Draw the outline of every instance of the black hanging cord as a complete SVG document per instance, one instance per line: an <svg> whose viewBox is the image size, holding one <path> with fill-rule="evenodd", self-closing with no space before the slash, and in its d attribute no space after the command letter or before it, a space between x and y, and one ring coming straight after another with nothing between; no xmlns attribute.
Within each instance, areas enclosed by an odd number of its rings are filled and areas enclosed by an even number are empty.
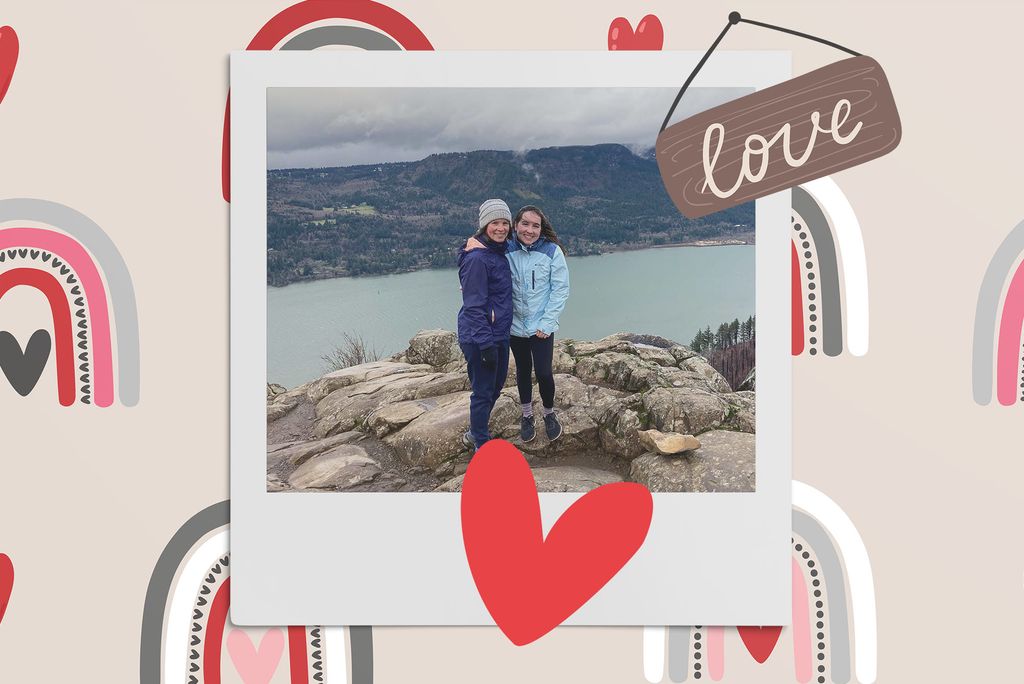
<svg viewBox="0 0 1024 684"><path fill-rule="evenodd" d="M853 56L861 56L861 54L831 41L793 30L753 20L745 19L736 11L729 13L728 22L686 80L673 102L659 132L664 131L668 124L680 100L698 73L705 64L731 27L739 23L745 23L786 33L821 43L845 52Z"/></svg>

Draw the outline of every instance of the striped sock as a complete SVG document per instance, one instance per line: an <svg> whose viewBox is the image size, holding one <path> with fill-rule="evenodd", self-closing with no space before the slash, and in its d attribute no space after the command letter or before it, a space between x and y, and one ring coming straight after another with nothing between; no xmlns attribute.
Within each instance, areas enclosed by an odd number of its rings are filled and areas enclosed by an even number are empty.
<svg viewBox="0 0 1024 684"><path fill-rule="evenodd" d="M554 407L550 408L544 407L543 410L543 415L545 416L552 415L554 412Z"/></svg>
<svg viewBox="0 0 1024 684"><path fill-rule="evenodd" d="M533 418L532 403L525 403L521 405L522 412L524 418Z"/></svg>

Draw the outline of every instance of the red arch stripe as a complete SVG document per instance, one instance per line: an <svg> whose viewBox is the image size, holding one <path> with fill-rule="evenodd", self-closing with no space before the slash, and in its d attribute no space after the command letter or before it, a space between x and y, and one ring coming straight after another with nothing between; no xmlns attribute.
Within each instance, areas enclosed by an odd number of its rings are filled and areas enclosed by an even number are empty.
<svg viewBox="0 0 1024 684"><path fill-rule="evenodd" d="M203 653L203 674L205 684L221 684L222 678L221 666L223 649L223 644L230 602L230 578L227 578L218 589L211 605L206 628L206 641ZM308 684L308 663L307 659L304 627L289 626L287 631L289 643L289 667L291 684Z"/></svg>
<svg viewBox="0 0 1024 684"><path fill-rule="evenodd" d="M802 285L799 258L795 243L791 243L792 264L791 271L791 305L792 313L791 317L792 333L792 356L798 356L803 352L805 347L802 289Z"/></svg>
<svg viewBox="0 0 1024 684"><path fill-rule="evenodd" d="M17 268L0 274L0 299L13 287L24 285L36 288L45 295L49 303L53 320L54 340L58 386L58 398L61 406L71 406L75 400L74 349L71 314L65 293L61 285L54 276L43 271L27 268Z"/></svg>
<svg viewBox="0 0 1024 684"><path fill-rule="evenodd" d="M305 0L284 9L269 20L254 37L246 50L272 50L292 32L308 24L329 19L348 19L368 24L391 36L406 50L433 50L431 43L413 22L399 12L385 5L369 0ZM230 202L230 91L226 102L222 139L222 193L225 200Z"/></svg>

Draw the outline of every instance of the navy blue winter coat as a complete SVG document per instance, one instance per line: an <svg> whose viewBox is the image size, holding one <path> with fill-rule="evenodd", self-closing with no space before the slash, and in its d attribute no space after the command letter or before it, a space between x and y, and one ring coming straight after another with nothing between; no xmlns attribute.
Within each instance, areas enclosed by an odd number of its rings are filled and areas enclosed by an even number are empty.
<svg viewBox="0 0 1024 684"><path fill-rule="evenodd" d="M512 284L511 270L505 254L505 244L493 242L484 236L479 236L486 248L467 251L463 248L459 254L459 275L462 291L463 304L458 315L458 341L464 344L473 343L484 349L501 344L508 344L513 317Z"/></svg>

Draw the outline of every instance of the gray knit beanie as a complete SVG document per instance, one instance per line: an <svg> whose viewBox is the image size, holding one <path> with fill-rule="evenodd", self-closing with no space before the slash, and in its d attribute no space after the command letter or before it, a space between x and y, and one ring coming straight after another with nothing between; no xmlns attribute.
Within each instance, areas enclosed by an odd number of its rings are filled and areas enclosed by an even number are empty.
<svg viewBox="0 0 1024 684"><path fill-rule="evenodd" d="M479 229L482 230L492 221L500 219L504 219L508 221L511 226L512 216L509 208L505 202L499 199L488 199L479 207Z"/></svg>

